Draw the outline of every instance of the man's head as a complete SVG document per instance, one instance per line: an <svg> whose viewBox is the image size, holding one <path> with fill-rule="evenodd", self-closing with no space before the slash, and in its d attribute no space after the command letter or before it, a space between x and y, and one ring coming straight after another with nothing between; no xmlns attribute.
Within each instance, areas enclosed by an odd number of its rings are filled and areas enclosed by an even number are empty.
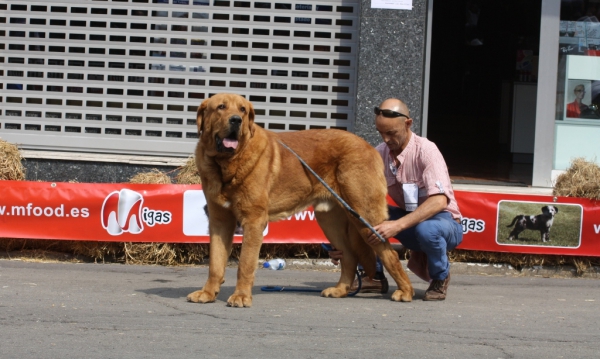
<svg viewBox="0 0 600 359"><path fill-rule="evenodd" d="M408 109L405 103L398 99L391 98L382 102L375 110L376 115L375 122L376 128L383 140L391 151L397 155L406 147L410 139L411 133L410 128L413 122Z"/></svg>
<svg viewBox="0 0 600 359"><path fill-rule="evenodd" d="M584 85L580 84L574 88L574 91L576 98L581 99L583 99L585 95L585 89Z"/></svg>

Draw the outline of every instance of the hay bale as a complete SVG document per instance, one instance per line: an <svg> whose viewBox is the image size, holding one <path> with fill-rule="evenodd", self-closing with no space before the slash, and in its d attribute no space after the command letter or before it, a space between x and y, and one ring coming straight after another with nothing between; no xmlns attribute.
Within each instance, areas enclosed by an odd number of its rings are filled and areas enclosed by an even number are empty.
<svg viewBox="0 0 600 359"><path fill-rule="evenodd" d="M23 158L17 146L0 139L0 180L25 180L25 170L21 162Z"/></svg>
<svg viewBox="0 0 600 359"><path fill-rule="evenodd" d="M183 244L161 243L133 243L124 243L125 257L126 264L146 264L167 265L171 266L201 263L209 254L209 248L207 244Z"/></svg>
<svg viewBox="0 0 600 359"><path fill-rule="evenodd" d="M572 161L570 168L564 173L559 176L553 189L553 195L557 196L585 198L595 200L600 200L600 167L594 162L587 161L583 158L577 158Z"/></svg>
<svg viewBox="0 0 600 359"><path fill-rule="evenodd" d="M108 242L86 241L72 241L70 248L74 255L80 255L91 259L95 262L100 262L104 263L109 262L125 262L124 251L124 247L123 243L117 242Z"/></svg>
<svg viewBox="0 0 600 359"><path fill-rule="evenodd" d="M0 238L0 256L11 259L18 258L22 260L37 261L46 261L86 262L99 259L85 252L76 250L80 247L90 242L82 242L66 240L50 240L28 239ZM98 250L96 253L100 253Z"/></svg>
<svg viewBox="0 0 600 359"><path fill-rule="evenodd" d="M152 169L151 171L143 173L139 173L133 176L129 181L129 183L136 184L171 184L172 182L170 177L165 173L157 169Z"/></svg>
<svg viewBox="0 0 600 359"><path fill-rule="evenodd" d="M194 156L191 156L186 162L184 166L180 167L178 173L175 177L176 183L181 184L201 184L201 180L196 165Z"/></svg>
<svg viewBox="0 0 600 359"><path fill-rule="evenodd" d="M600 265L600 258L596 257L569 256L557 255L539 255L529 254L507 253L478 251L464 250L455 250L449 252L448 255L451 262L483 263L496 264L508 264L519 270L539 266L553 266L557 267L564 266L571 266L576 269L577 275L581 275L589 268Z"/></svg>
<svg viewBox="0 0 600 359"><path fill-rule="evenodd" d="M123 259L125 263L132 264L162 264L169 265L173 260L174 255L170 249L168 244L152 243L133 243L119 243L123 250L124 255ZM157 169L153 169L149 172L141 173L137 174L130 179L129 183L140 184L171 184L171 179L164 173Z"/></svg>

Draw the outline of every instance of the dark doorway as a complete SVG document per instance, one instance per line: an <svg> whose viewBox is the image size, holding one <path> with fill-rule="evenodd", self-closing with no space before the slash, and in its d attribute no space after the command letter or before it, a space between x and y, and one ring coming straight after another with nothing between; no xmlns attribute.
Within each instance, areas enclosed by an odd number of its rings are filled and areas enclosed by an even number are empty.
<svg viewBox="0 0 600 359"><path fill-rule="evenodd" d="M518 130L519 122L513 123L513 94L519 85L536 86L537 59L539 54L539 37L541 13L541 0L433 0L433 9L427 137L438 145L447 162L454 183L467 183L525 185L531 185L533 151L515 152L512 130ZM521 106L535 115L535 95L531 104L521 99ZM533 130L530 137L533 142Z"/></svg>

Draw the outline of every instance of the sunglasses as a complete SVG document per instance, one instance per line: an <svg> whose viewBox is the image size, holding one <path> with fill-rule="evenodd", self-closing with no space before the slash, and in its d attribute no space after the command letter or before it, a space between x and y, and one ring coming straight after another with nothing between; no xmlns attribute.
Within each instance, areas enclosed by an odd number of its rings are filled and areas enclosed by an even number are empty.
<svg viewBox="0 0 600 359"><path fill-rule="evenodd" d="M373 112L377 115L382 115L387 118L391 118L404 117L408 119L410 117L408 116L398 112L386 109L380 109L379 107L375 107Z"/></svg>

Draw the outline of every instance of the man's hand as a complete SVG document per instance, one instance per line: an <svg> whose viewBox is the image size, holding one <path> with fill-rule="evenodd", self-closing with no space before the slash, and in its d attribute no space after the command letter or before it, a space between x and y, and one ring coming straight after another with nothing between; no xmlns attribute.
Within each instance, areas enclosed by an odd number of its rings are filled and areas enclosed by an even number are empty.
<svg viewBox="0 0 600 359"><path fill-rule="evenodd" d="M380 224L374 227L375 231L381 235L386 240L395 236L400 232L397 221L385 221ZM367 241L367 243L373 246L377 245L382 241L372 232Z"/></svg>
<svg viewBox="0 0 600 359"><path fill-rule="evenodd" d="M338 265L339 264L339 260L341 260L343 256L343 252L340 250L336 250L334 247L334 250L330 251L328 251L328 254L331 259L331 261L334 265Z"/></svg>
<svg viewBox="0 0 600 359"><path fill-rule="evenodd" d="M448 204L448 198L442 194L437 194L429 197L414 211L395 221L385 221L373 228L386 240L395 236L406 228L410 228L433 216L443 210ZM372 233L367 240L370 245L374 246L381 242L379 238L373 233Z"/></svg>

